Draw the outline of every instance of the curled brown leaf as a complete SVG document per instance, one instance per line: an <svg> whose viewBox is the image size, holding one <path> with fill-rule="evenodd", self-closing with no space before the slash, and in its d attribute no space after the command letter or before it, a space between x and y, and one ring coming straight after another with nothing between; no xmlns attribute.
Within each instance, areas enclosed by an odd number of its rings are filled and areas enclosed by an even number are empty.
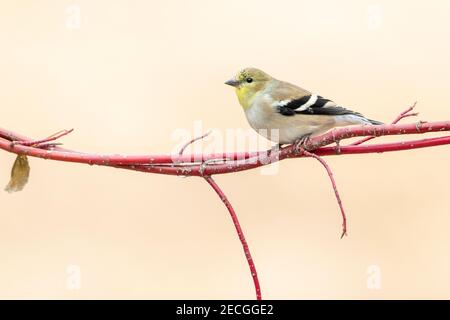
<svg viewBox="0 0 450 320"><path fill-rule="evenodd" d="M27 184L30 172L30 167L28 161L27 155L18 155L13 165L11 172L11 178L8 184L4 190L10 193L14 192L21 191L24 187Z"/></svg>

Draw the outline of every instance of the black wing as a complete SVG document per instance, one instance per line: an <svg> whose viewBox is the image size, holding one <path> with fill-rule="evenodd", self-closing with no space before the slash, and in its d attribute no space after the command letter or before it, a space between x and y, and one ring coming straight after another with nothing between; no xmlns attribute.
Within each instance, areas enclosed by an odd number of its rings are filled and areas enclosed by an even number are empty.
<svg viewBox="0 0 450 320"><path fill-rule="evenodd" d="M279 112L283 115L288 116L292 116L298 114L321 115L346 115L350 114L359 116L363 116L361 114L344 108L336 105L334 102L321 96L313 95L308 95L301 98L289 101L290 102L281 102L277 107Z"/></svg>

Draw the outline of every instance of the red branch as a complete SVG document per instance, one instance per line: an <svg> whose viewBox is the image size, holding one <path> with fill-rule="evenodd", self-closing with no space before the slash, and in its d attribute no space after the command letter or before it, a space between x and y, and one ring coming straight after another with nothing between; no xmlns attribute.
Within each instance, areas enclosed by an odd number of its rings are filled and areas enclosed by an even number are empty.
<svg viewBox="0 0 450 320"><path fill-rule="evenodd" d="M326 170L332 185L335 195L337 201L341 212L342 218L342 229L341 240L345 234L346 236L347 234L347 221L345 212L335 181L332 170L331 169L325 160L324 160L319 156L304 149L301 149L301 153L308 157L311 157L319 161L323 166Z"/></svg>
<svg viewBox="0 0 450 320"><path fill-rule="evenodd" d="M153 173L187 176L199 176L230 173L252 169L269 164L267 160L268 151L179 155L177 154L132 155L116 155L86 153L55 147L50 150L17 144L12 146L11 141L18 140L29 141L30 139L4 129L0 128L0 149L17 154L23 154L34 157L69 162L75 162L94 165L110 166ZM450 131L450 121L434 122L371 126L358 126L335 129L323 135L310 139L304 147L320 156L387 152L405 150L450 144L450 136L417 140L375 144L368 145L342 146L338 148L325 146L345 139L364 136L377 136L419 134L434 132ZM271 157L275 161L305 156L295 152L292 146L281 148L277 157ZM218 160L222 159L225 163L209 164L202 171L202 163L210 159Z"/></svg>
<svg viewBox="0 0 450 320"><path fill-rule="evenodd" d="M250 270L253 279L256 295L257 300L261 300L262 296L261 295L261 291L256 269L251 255L250 250L241 227L237 216L231 204L224 193L211 176L205 176L205 179L214 190L220 198L228 210L232 219L238 235L240 241L242 245Z"/></svg>
<svg viewBox="0 0 450 320"><path fill-rule="evenodd" d="M450 131L450 121L428 122L422 122L407 124L396 124L403 118L414 116L411 107L396 118L392 124L375 126L358 126L335 129L323 135L309 139L303 146L303 152L296 152L295 146L289 146L282 148L274 154L268 151L200 154L185 155L183 152L188 145L206 136L199 137L188 142L178 154L126 155L93 154L75 151L59 147L55 140L72 131L63 131L42 140L34 140L19 134L0 128L0 148L8 152L52 160L98 165L158 174L204 177L219 196L229 211L246 255L254 282L257 299L261 299L261 292L255 266L236 214L231 204L216 182L212 179L211 175L231 173L257 168L273 162L291 158L312 157L320 161L327 171L340 207L343 219L343 235L346 231L346 220L344 211L331 170L321 156L389 152L437 146L450 144L450 136L437 137L415 140L363 145L363 143L376 137L392 135L398 135L421 134L433 132ZM365 137L349 145L339 146L340 141L356 137ZM338 144L337 148L329 145L334 143Z"/></svg>

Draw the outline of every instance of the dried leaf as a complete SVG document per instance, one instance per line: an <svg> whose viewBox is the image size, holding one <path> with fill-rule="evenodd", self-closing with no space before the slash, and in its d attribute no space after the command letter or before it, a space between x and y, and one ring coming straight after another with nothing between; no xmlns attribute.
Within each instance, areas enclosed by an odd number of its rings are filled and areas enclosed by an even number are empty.
<svg viewBox="0 0 450 320"><path fill-rule="evenodd" d="M26 155L18 155L15 161L11 171L11 177L10 181L4 190L10 193L20 191L22 190L28 181L29 176L30 172L30 168L27 157Z"/></svg>

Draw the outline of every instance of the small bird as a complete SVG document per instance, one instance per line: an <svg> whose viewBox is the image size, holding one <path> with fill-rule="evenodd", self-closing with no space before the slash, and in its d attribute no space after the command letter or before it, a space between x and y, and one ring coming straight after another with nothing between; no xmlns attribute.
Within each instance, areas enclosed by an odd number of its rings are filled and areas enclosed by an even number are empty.
<svg viewBox="0 0 450 320"><path fill-rule="evenodd" d="M338 105L332 101L321 96L310 92L293 84L275 79L266 73L256 68L246 68L238 72L236 76L225 82L225 84L235 87L238 99L252 128L268 139L281 145L296 143L303 143L311 136L317 136L335 127L351 125L379 125L384 123L374 120L368 119L361 114L347 109Z"/></svg>

